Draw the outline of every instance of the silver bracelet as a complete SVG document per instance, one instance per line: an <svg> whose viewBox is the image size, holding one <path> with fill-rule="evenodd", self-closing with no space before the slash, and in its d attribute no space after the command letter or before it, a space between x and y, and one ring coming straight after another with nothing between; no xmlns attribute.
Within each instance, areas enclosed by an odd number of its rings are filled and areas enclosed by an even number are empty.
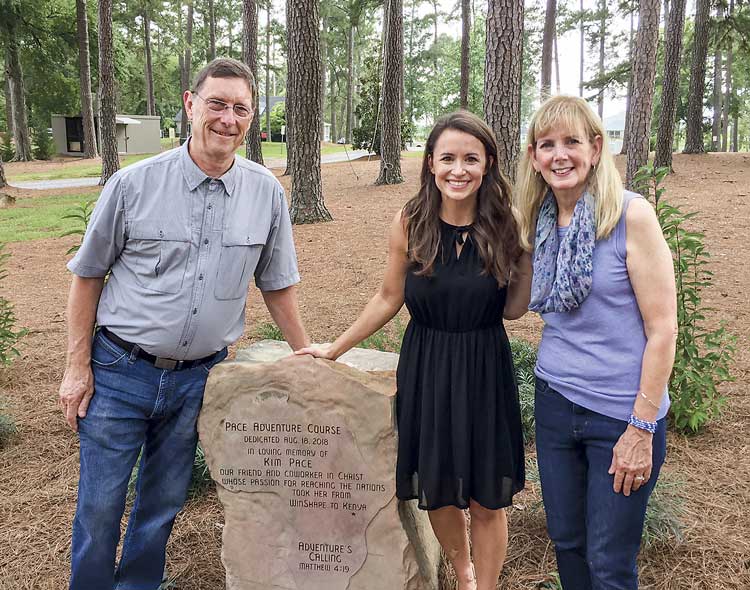
<svg viewBox="0 0 750 590"><path fill-rule="evenodd" d="M660 409L660 405L655 403L649 398L646 395L643 391L640 391L639 394L642 398L646 400L652 407L658 410Z"/></svg>

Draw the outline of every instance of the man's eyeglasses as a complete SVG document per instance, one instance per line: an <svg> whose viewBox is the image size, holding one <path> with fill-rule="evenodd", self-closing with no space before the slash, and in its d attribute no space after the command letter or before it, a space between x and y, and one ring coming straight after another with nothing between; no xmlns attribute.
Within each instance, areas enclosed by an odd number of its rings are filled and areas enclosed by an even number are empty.
<svg viewBox="0 0 750 590"><path fill-rule="evenodd" d="M217 99L211 98L207 99L203 97L196 92L192 93L202 99L208 108L210 110L217 113L222 113L226 108L231 108L238 119L244 119L249 118L252 114L252 109L242 104L235 104L233 105Z"/></svg>

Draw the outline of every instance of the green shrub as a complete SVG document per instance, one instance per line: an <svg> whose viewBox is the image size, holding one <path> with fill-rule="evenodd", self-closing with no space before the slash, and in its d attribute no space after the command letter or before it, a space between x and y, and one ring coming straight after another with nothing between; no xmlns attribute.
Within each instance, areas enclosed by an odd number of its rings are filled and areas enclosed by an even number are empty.
<svg viewBox="0 0 750 590"><path fill-rule="evenodd" d="M397 316L388 324L361 342L358 347L389 352L393 352L400 353L403 338L406 327Z"/></svg>
<svg viewBox="0 0 750 590"><path fill-rule="evenodd" d="M19 355L18 351L15 347L18 341L29 332L24 329L15 330L16 318L11 303L0 295L0 365L9 365L13 357ZM4 245L0 243L0 281L7 277L7 272L4 267L5 261L10 255L2 252Z"/></svg>
<svg viewBox="0 0 750 590"><path fill-rule="evenodd" d="M6 139L0 139L0 158L5 162L9 162L13 160L15 156L15 149L11 137L6 135Z"/></svg>
<svg viewBox="0 0 750 590"><path fill-rule="evenodd" d="M524 441L528 443L534 439L534 407L535 385L536 380L534 370L537 358L536 348L528 342L520 339L511 339L510 343L519 396L519 401Z"/></svg>
<svg viewBox="0 0 750 590"><path fill-rule="evenodd" d="M75 207L69 212L62 216L62 219L70 219L75 220L75 228L60 235L60 237L65 237L71 235L80 235L80 242L67 250L66 255L73 254L78 251L82 242L97 199L93 199Z"/></svg>
<svg viewBox="0 0 750 590"><path fill-rule="evenodd" d="M702 304L702 293L711 286L712 273L707 267L710 257L705 247L703 232L686 230L685 223L695 217L697 212L684 213L677 207L663 201L664 188L659 186L668 172L668 168L643 167L634 180L642 193L653 201L662 231L672 253L677 291L677 308L678 330L675 361L669 384L671 400L671 419L677 429L684 432L696 432L718 416L727 399L717 390L721 384L733 380L730 370L734 352L735 337L727 331L723 320L716 329L707 328L705 324L707 313L714 310Z"/></svg>
<svg viewBox="0 0 750 590"><path fill-rule="evenodd" d="M34 130L34 158L40 160L50 160L52 156L55 152L55 148L53 140L46 128L39 127Z"/></svg>
<svg viewBox="0 0 750 590"><path fill-rule="evenodd" d="M16 434L17 430L13 417L0 411L0 449L4 448L12 437Z"/></svg>
<svg viewBox="0 0 750 590"><path fill-rule="evenodd" d="M256 337L261 340L272 340L285 341L284 337L281 331L275 324L271 323L263 323L256 329L255 334Z"/></svg>
<svg viewBox="0 0 750 590"><path fill-rule="evenodd" d="M649 500L642 536L642 545L646 548L672 546L684 541L684 535L682 517L684 513L682 495L683 482L671 478L667 473L662 472Z"/></svg>

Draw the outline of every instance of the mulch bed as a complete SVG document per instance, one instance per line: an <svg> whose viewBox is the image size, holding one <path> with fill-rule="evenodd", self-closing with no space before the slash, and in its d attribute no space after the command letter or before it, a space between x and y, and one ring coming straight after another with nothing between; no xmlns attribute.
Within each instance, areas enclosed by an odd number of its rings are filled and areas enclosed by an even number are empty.
<svg viewBox="0 0 750 590"><path fill-rule="evenodd" d="M704 156L675 156L676 173L667 180L667 199L701 213L693 225L705 232L713 260L713 286L703 297L714 309L708 322L727 321L738 339L734 371L736 381L722 387L730 400L722 417L699 436L689 437L670 433L667 463L664 470L670 478L683 481L685 540L644 550L641 561L642 588L663 590L750 589L750 496L749 399L746 388L750 380L750 316L747 303L747 262L750 257L750 157L746 154L712 154ZM70 277L65 268L66 251L76 240L72 237L9 244L8 278L0 285L3 296L14 302L19 323L32 331L20 344L22 355L9 369L0 369L0 402L15 419L19 432L0 454L0 590L56 590L67 586L71 524L75 505L78 466L77 437L66 426L56 401L65 358L65 306ZM314 341L330 340L348 326L380 284L386 258L387 228L396 211L416 191L420 160L409 158L402 161L407 183L392 187L373 187L379 163L363 161L325 166L323 174L326 203L335 222L294 228L303 280L299 290L301 315ZM216 590L224 587L220 550L223 516L214 492L190 502L177 521L170 544L168 567L179 589ZM534 588L555 569L553 550L547 538L537 483L531 482L510 511L511 543L500 589ZM271 320L255 290L248 301L247 330L237 346L247 346L259 326ZM532 314L507 326L510 335L537 342L542 323ZM59 192L12 191L19 199ZM68 193L96 192L96 189L67 189ZM288 190L289 177L281 178Z"/></svg>

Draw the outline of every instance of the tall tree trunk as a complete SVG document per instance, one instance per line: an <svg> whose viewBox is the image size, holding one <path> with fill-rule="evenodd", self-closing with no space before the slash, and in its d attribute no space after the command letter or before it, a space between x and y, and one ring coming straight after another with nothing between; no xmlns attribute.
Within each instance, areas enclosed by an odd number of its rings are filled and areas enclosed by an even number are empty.
<svg viewBox="0 0 750 590"><path fill-rule="evenodd" d="M710 0L696 0L696 10L694 30L694 44L691 68L687 115L686 142L683 153L705 153L703 138L703 103L705 92L705 80L706 62L709 38L709 12Z"/></svg>
<svg viewBox="0 0 750 590"><path fill-rule="evenodd" d="M187 20L185 28L185 40L184 49L181 55L182 59L181 78L183 90L189 90L191 85L192 67L191 61L192 54L193 17L194 13L193 0L187 0ZM180 138L187 138L187 132L188 124L187 117L183 104L180 132ZM180 1L180 14L182 9Z"/></svg>
<svg viewBox="0 0 750 590"><path fill-rule="evenodd" d="M584 21L584 1L580 0L580 16L579 21L580 43L579 54L580 58L579 69L579 96L583 98L584 69L585 56L584 45L585 40Z"/></svg>
<svg viewBox="0 0 750 590"><path fill-rule="evenodd" d="M330 84L329 83L330 89L330 140L335 143L338 139L337 121L336 112L337 106L336 106L335 83L335 72L332 65L329 76Z"/></svg>
<svg viewBox="0 0 750 590"><path fill-rule="evenodd" d="M0 188L4 188L7 184L3 166L2 158L0 156Z"/></svg>
<svg viewBox="0 0 750 590"><path fill-rule="evenodd" d="M721 50L717 47L714 53L713 88L713 97L712 104L713 108L712 121L711 151L718 151L720 146L721 126L722 100L722 55Z"/></svg>
<svg viewBox="0 0 750 590"><path fill-rule="evenodd" d="M320 152L320 121L322 117L320 95L321 90L319 8L319 0L287 0L288 72L287 113L292 115L286 119L290 137L290 163L292 180L291 201L291 218L293 223L310 223L333 220L325 205L322 190Z"/></svg>
<svg viewBox="0 0 750 590"><path fill-rule="evenodd" d="M728 44L727 49L725 67L725 94L722 112L722 128L721 151L728 152L728 142L729 112L731 108L732 90L733 45L731 35L727 40ZM730 0L729 9L729 19L733 18L734 14L734 0Z"/></svg>
<svg viewBox="0 0 750 590"><path fill-rule="evenodd" d="M256 0L243 0L243 33L242 42L243 60L253 73L253 77L257 80L258 68L257 61L258 17ZM246 157L259 164L264 165L261 143L260 119L257 115L259 101L256 82L256 89L253 94L254 113L246 137Z"/></svg>
<svg viewBox="0 0 750 590"><path fill-rule="evenodd" d="M86 0L76 0L79 60L81 111L84 137L83 146L83 158L96 158L98 154L94 119L93 100L91 88L89 43L88 28L88 21L86 9Z"/></svg>
<svg viewBox="0 0 750 590"><path fill-rule="evenodd" d="M266 87L265 92L266 98L265 111L266 125L267 141L272 142L271 119L271 90L270 86L271 64L271 18L272 0L267 0L266 7L266 63Z"/></svg>
<svg viewBox="0 0 750 590"><path fill-rule="evenodd" d="M154 89L153 72L150 29L151 23L149 11L149 7L145 6L143 12L142 17L143 19L145 58L146 98L147 98L146 110L146 114L152 116L156 115L155 93Z"/></svg>
<svg viewBox="0 0 750 590"><path fill-rule="evenodd" d="M101 140L102 174L99 184L104 185L109 178L118 171L119 167L116 132L116 108L115 85L113 31L112 26L112 0L99 0L98 21L99 63L99 101L100 105L99 126Z"/></svg>
<svg viewBox="0 0 750 590"><path fill-rule="evenodd" d="M11 18L4 26L6 33L7 64L6 75L10 83L13 117L13 136L15 144L15 161L29 161L33 159L28 121L22 68L19 55L18 39L15 22Z"/></svg>
<svg viewBox="0 0 750 590"><path fill-rule="evenodd" d="M10 85L10 80L7 74L8 61L7 60L7 52L6 50L5 59L5 67L3 71L4 79L5 108L6 112L6 122L8 137L13 137L13 110L12 95Z"/></svg>
<svg viewBox="0 0 750 590"><path fill-rule="evenodd" d="M352 139L352 127L354 111L353 106L354 67L354 39L355 27L350 22L348 39L347 60L347 86L346 109L346 143L351 145Z"/></svg>
<svg viewBox="0 0 750 590"><path fill-rule="evenodd" d="M433 40L432 53L433 79L438 79L438 55L437 51L438 47L438 30L439 8L439 0L430 0L433 7ZM437 119L440 113L440 109L439 100L436 92L433 98L433 115L434 119ZM384 0L384 7L389 1L391 0Z"/></svg>
<svg viewBox="0 0 750 590"><path fill-rule="evenodd" d="M685 12L685 0L673 0L670 8L665 39L664 58L664 68L662 88L661 109L659 116L655 161L655 167L667 167L672 171L672 155L674 139L674 129L679 86L679 80Z"/></svg>
<svg viewBox="0 0 750 590"><path fill-rule="evenodd" d="M208 15L209 25L208 29L209 35L209 54L208 52L209 61L216 59L216 22L214 0L208 0Z"/></svg>
<svg viewBox="0 0 750 590"><path fill-rule="evenodd" d="M631 106L631 99L633 88L633 78L632 65L628 78L628 83L626 99L625 120L623 134L623 141L620 153L620 155L625 155L628 153L629 145L629 129ZM632 64L633 52L634 28L634 10L631 10L630 17L630 30L629 39L628 60L630 64Z"/></svg>
<svg viewBox="0 0 750 590"><path fill-rule="evenodd" d="M556 84L556 92L558 95L561 94L560 68L559 60L558 45L558 34L556 29L554 36L553 42L554 52L555 74Z"/></svg>
<svg viewBox="0 0 750 590"><path fill-rule="evenodd" d="M498 157L500 169L511 179L515 179L516 165L520 147L520 115L523 51L524 0L489 0L488 5L486 28L486 51L484 109L485 118L495 133L498 145Z"/></svg>
<svg viewBox="0 0 750 590"><path fill-rule="evenodd" d="M326 101L326 84L328 49L327 37L328 27L328 19L327 6L320 5L324 12L322 15L322 24L320 36L320 76L321 90L320 94L321 108L320 131L321 141L325 141L325 123Z"/></svg>
<svg viewBox="0 0 750 590"><path fill-rule="evenodd" d="M556 0L547 0L544 29L542 43L541 70L541 100L545 100L551 93L552 58L553 52L553 43L556 26Z"/></svg>
<svg viewBox="0 0 750 590"><path fill-rule="evenodd" d="M604 74L605 52L605 41L607 21L607 9L606 0L600 0L599 5L600 17L599 40L599 52L598 75L601 81ZM603 118L604 94L604 88L602 87L599 91L597 97L597 111L600 118Z"/></svg>
<svg viewBox="0 0 750 590"><path fill-rule="evenodd" d="M459 95L460 107L464 109L468 109L468 101L469 79L470 73L469 69L470 49L471 21L471 11L470 0L461 0L462 18L461 55L460 82L460 90ZM556 0L549 0L553 2Z"/></svg>
<svg viewBox="0 0 750 590"><path fill-rule="evenodd" d="M739 134L738 130L739 122L739 114L735 111L733 118L732 130L731 139L731 148L730 148L732 152L739 152Z"/></svg>
<svg viewBox="0 0 750 590"><path fill-rule="evenodd" d="M403 183L400 161L402 140L401 135L401 95L403 84L403 25L402 0L386 0L384 17L385 33L384 40L383 79L381 97L381 152L380 171L375 185Z"/></svg>
<svg viewBox="0 0 750 590"><path fill-rule="evenodd" d="M633 180L637 170L648 162L651 122L659 31L660 0L640 0L639 23L633 59L633 90L631 116L629 132L630 136L626 172L626 185L633 190Z"/></svg>

